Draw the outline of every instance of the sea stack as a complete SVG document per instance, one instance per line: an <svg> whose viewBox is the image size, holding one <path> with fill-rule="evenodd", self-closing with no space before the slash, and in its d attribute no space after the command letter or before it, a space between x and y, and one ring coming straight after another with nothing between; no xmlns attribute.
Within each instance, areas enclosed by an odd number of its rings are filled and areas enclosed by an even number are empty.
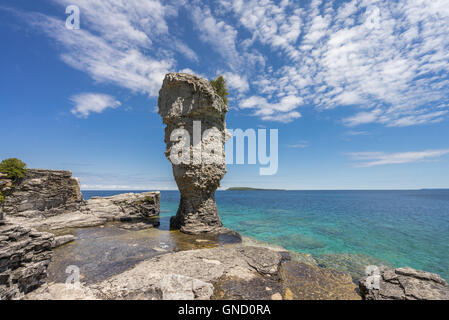
<svg viewBox="0 0 449 320"><path fill-rule="evenodd" d="M166 126L165 130L166 156L172 164L174 177L181 194L180 204L176 216L172 217L170 223L172 229L180 229L183 233L195 234L209 232L218 232L222 230L222 225L215 202L215 192L226 172L224 145L226 138L225 116L228 110L227 106L208 81L193 75L182 73L170 73L165 76L159 95L158 105L160 114Z"/></svg>

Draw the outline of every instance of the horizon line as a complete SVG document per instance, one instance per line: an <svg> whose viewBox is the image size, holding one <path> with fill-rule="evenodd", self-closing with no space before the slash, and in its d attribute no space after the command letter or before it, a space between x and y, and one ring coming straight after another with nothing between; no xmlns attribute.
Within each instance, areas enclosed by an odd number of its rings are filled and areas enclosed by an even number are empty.
<svg viewBox="0 0 449 320"><path fill-rule="evenodd" d="M381 188L371 189L367 188L349 189L288 189L266 188L267 189L261 188L254 188L255 190L248 190L251 191L410 191L433 190L449 190L449 187L444 187L442 188ZM79 189L82 191L145 191L149 192L154 191L180 191L177 189ZM238 190L218 189L215 191L240 191Z"/></svg>

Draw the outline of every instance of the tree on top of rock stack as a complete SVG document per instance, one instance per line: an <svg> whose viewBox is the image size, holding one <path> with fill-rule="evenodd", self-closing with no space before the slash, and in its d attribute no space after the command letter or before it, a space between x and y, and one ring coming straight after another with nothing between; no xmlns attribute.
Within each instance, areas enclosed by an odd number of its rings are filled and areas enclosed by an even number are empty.
<svg viewBox="0 0 449 320"><path fill-rule="evenodd" d="M26 172L26 164L20 160L16 158L11 158L3 160L0 164L0 173L2 173L7 174L7 178L12 180L14 181L24 177L24 176Z"/></svg>
<svg viewBox="0 0 449 320"><path fill-rule="evenodd" d="M226 131L225 118L228 108L224 101L209 81L189 74L181 73L168 73L165 78L159 96L158 107L165 126L166 157L172 164L174 177L181 194L180 204L176 216L171 218L171 227L186 233L196 234L206 232L222 233L224 231L215 202L214 194L226 172L224 145L226 138ZM218 81L221 89L225 89L224 79ZM182 140L178 137L183 133Z"/></svg>
<svg viewBox="0 0 449 320"><path fill-rule="evenodd" d="M227 88L226 82L225 78L221 75L220 75L214 80L210 80L210 83L217 93L223 100L223 101L227 106L228 104L228 100L227 96L229 95Z"/></svg>

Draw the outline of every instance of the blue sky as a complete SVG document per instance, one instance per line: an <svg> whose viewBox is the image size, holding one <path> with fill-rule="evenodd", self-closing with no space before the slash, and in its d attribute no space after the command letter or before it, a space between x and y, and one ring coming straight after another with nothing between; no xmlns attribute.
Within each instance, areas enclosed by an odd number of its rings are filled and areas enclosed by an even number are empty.
<svg viewBox="0 0 449 320"><path fill-rule="evenodd" d="M219 74L225 74L230 91L230 110L226 118L228 128L279 129L279 170L275 176L259 176L259 165L229 165L221 187L238 186L297 189L356 189L449 188L449 7L446 0L424 1L269 1L235 1L49 0L3 0L0 5L0 112L3 137L0 150L0 158L19 157L32 167L72 170L85 189L176 189L170 164L164 155L163 124L156 110L158 92L166 72L181 71L193 73L210 79ZM67 5L76 5L80 8L81 30L70 30L65 27Z"/></svg>

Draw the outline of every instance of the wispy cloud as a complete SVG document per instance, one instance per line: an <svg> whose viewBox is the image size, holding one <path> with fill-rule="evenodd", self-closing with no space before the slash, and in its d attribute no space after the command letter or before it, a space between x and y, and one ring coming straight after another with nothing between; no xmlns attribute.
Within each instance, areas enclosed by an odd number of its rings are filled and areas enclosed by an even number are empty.
<svg viewBox="0 0 449 320"><path fill-rule="evenodd" d="M221 20L216 19L213 15L209 7L203 5L194 6L191 10L192 14L192 20L196 28L199 32L200 39L209 44L212 44L212 49L216 51L227 62L229 67L233 69L241 65L241 59L236 47L236 41L238 33L234 27Z"/></svg>
<svg viewBox="0 0 449 320"><path fill-rule="evenodd" d="M349 0L339 2L315 0L307 2L262 0L221 0L205 5L199 1L167 0L128 0L80 0L76 2L82 13L81 31L65 30L63 21L41 14L27 14L24 19L56 41L62 48L61 58L69 65L88 74L97 82L107 82L137 92L157 96L164 74L177 69L177 57L181 55L195 64L204 58L179 37L184 33L176 22L174 29L170 23L182 8L190 14L195 33L188 37L205 43L216 54L215 67L228 75L230 88L237 92L235 104L263 120L290 122L302 116L298 109L304 105L314 106L320 110L349 106L355 111L341 121L348 127L372 123L393 127L420 125L443 121L448 116L449 86L449 8L446 0L423 1ZM63 6L72 4L72 0L52 0ZM195 70L198 66L184 65L178 69L191 68Z"/></svg>
<svg viewBox="0 0 449 320"><path fill-rule="evenodd" d="M369 132L365 131L350 131L346 132L346 135L353 136L365 136L370 134Z"/></svg>
<svg viewBox="0 0 449 320"><path fill-rule="evenodd" d="M113 97L109 95L96 93L83 93L70 97L70 99L75 105L71 112L73 114L81 118L86 118L92 113L101 113L108 108L116 109L122 104Z"/></svg>
<svg viewBox="0 0 449 320"><path fill-rule="evenodd" d="M130 90L134 92L144 93L150 96L157 96L164 76L173 69L176 63L173 55L177 52L194 61L198 60L196 53L184 43L169 32L168 25L166 20L177 15L176 0L171 4L163 4L159 1L143 1L131 0L126 2L118 0L103 1L93 0L80 0L75 3L80 7L82 21L80 30L67 30L63 21L54 17L38 13L20 12L13 9L11 11L22 17L27 22L50 37L55 39L61 50L61 59L72 67L87 73L96 81L110 83ZM53 0L64 6L73 3L67 0Z"/></svg>
<svg viewBox="0 0 449 320"><path fill-rule="evenodd" d="M295 144L288 145L289 148L298 148L302 149L303 148L307 148L309 145L308 141L301 141Z"/></svg>
<svg viewBox="0 0 449 320"><path fill-rule="evenodd" d="M237 74L237 73L228 72L224 72L223 75L225 77L227 84L229 88L235 90L240 93L244 93L248 91L249 89L249 84L247 79L246 76Z"/></svg>
<svg viewBox="0 0 449 320"><path fill-rule="evenodd" d="M239 105L240 109L253 109L255 110L253 114L256 116L260 116L262 120L271 121L277 121L287 123L301 117L300 113L294 110L303 103L303 99L301 97L293 95L289 95L282 98L279 102L275 103L268 102L265 97L259 96L252 96L241 101Z"/></svg>
<svg viewBox="0 0 449 320"><path fill-rule="evenodd" d="M449 149L442 149L438 150L431 150L412 152L389 153L381 152L364 152L346 153L350 158L356 161L361 161L356 165L359 167L370 167L382 165L394 164L398 164L427 161L430 160L434 160L440 157L449 153Z"/></svg>
<svg viewBox="0 0 449 320"><path fill-rule="evenodd" d="M350 126L373 123L396 127L417 125L442 121L447 115L447 111L437 107L449 99L449 12L446 0L425 1L413 0L404 2L375 0L371 1L351 0L338 3L315 0L304 6L296 2L282 2L250 0L245 2L234 0L228 8L252 36L249 47L254 46L259 42L277 51L283 60L276 60L276 68L269 71L272 61L268 60L268 68L259 73L259 78L255 83L259 93L273 99L275 104L284 96L293 94L301 96L305 103L324 109L350 105L361 109L353 116L344 119L344 123ZM278 61L286 61L279 66Z"/></svg>

